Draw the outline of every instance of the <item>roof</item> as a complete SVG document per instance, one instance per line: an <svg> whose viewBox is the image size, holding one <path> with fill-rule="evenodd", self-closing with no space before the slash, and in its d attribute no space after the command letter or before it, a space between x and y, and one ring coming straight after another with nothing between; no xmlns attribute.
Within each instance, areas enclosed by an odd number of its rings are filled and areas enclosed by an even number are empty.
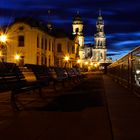
<svg viewBox="0 0 140 140"><path fill-rule="evenodd" d="M19 18L16 18L14 22L12 24L18 23L22 23L20 22L25 23L31 26L31 27L35 27L40 29L44 31L49 31L49 30L46 23L40 19L29 17L23 17Z"/></svg>
<svg viewBox="0 0 140 140"><path fill-rule="evenodd" d="M24 23L29 25L29 26L38 28L43 31L46 32L52 36L57 37L55 38L60 38L67 37L72 40L74 39L74 36L73 35L68 33L62 29L54 28L53 28L50 30L48 25L49 24L39 19L30 17L23 17L21 18L16 18L15 20L11 25L15 24L16 23Z"/></svg>
<svg viewBox="0 0 140 140"><path fill-rule="evenodd" d="M84 23L83 22L81 17L78 12L77 15L74 17L73 22L74 23L78 23L76 22L80 23Z"/></svg>
<svg viewBox="0 0 140 140"><path fill-rule="evenodd" d="M63 38L67 37L72 40L74 40L74 35L70 34L62 29L58 28L57 29L53 29L51 33L51 35L52 35L57 38Z"/></svg>

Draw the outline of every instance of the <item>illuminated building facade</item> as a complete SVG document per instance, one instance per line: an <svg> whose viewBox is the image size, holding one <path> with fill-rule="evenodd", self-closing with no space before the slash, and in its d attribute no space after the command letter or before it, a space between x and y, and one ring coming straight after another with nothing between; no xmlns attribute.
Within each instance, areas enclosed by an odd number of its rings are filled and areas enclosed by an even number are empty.
<svg viewBox="0 0 140 140"><path fill-rule="evenodd" d="M66 62L65 63L65 59L63 58L68 57L69 59L67 63L67 66L70 67L74 66L76 62L76 47L77 47L76 45L74 36L70 34L68 34L61 30L56 30L53 32L52 33L55 38L54 58L55 62L54 61L54 66L64 67Z"/></svg>
<svg viewBox="0 0 140 140"><path fill-rule="evenodd" d="M49 29L44 23L34 19L28 18L19 18L14 21L10 26L7 33L9 40L8 39L7 50L7 62L16 62L20 64L20 65L27 64L27 63L34 64L50 66L58 66L63 67L65 62L64 62L63 58L66 54L70 57L70 61L69 65L72 66L75 61L76 56L75 51L74 37L70 36L62 31L59 31L55 29ZM19 60L15 59L15 55L19 55L20 56Z"/></svg>
<svg viewBox="0 0 140 140"><path fill-rule="evenodd" d="M94 44L95 42L94 47L92 50L92 56L91 60L94 62L98 62L105 63L106 61L106 50L107 52L106 45L106 39L104 31L104 21L101 15L101 12L99 12L99 14L96 24L97 32L94 36Z"/></svg>
<svg viewBox="0 0 140 140"><path fill-rule="evenodd" d="M84 46L84 42L83 29L83 25L84 27L83 22L81 16L80 17L79 12L76 13L78 14L74 17L72 25L73 29L73 35L77 35L78 39L79 47L79 55L80 59L84 59L85 57Z"/></svg>

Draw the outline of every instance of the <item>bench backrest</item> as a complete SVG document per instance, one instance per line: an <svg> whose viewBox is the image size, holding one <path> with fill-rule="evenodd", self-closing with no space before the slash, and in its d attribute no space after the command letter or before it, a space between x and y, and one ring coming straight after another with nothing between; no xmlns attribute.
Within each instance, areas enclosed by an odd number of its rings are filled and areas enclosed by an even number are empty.
<svg viewBox="0 0 140 140"><path fill-rule="evenodd" d="M68 76L66 72L63 68L58 67L54 67L54 69L56 73L58 78L67 78Z"/></svg>
<svg viewBox="0 0 140 140"><path fill-rule="evenodd" d="M49 73L49 69L45 66L41 65L29 64L25 64L25 68L26 67L34 72L35 75L37 80L40 81L48 81L49 83L49 77L50 77Z"/></svg>
<svg viewBox="0 0 140 140"><path fill-rule="evenodd" d="M11 63L1 62L0 65L0 92L11 90L17 88L19 88L25 84L26 80L24 76L17 65L15 63Z"/></svg>
<svg viewBox="0 0 140 140"><path fill-rule="evenodd" d="M69 77L73 77L76 76L76 75L73 70L72 68L66 68L66 71Z"/></svg>

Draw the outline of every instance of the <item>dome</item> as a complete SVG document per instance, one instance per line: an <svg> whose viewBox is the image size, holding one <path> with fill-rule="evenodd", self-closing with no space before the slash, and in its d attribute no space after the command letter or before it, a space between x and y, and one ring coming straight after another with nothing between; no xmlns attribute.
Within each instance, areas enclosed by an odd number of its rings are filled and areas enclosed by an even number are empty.
<svg viewBox="0 0 140 140"><path fill-rule="evenodd" d="M100 15L97 20L97 24L104 24L104 22L102 16Z"/></svg>
<svg viewBox="0 0 140 140"><path fill-rule="evenodd" d="M84 24L83 23L81 16L77 13L78 14L74 17L73 22L73 23L77 24L78 23Z"/></svg>
<svg viewBox="0 0 140 140"><path fill-rule="evenodd" d="M99 15L98 20L103 20L102 16L100 16Z"/></svg>

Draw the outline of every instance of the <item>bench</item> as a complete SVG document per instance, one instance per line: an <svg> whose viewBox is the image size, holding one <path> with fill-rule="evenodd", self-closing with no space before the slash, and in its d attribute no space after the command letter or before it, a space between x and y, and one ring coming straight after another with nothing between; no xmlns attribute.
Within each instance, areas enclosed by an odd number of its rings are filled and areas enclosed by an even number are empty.
<svg viewBox="0 0 140 140"><path fill-rule="evenodd" d="M62 86L65 87L65 82L69 81L68 80L68 76L66 72L63 68L59 67L55 67L53 68L57 76L55 79L56 82L58 83L62 83Z"/></svg>
<svg viewBox="0 0 140 140"><path fill-rule="evenodd" d="M26 67L34 73L37 81L40 85L40 86L45 87L49 86L51 81L52 82L53 82L54 85L53 77L52 79L51 75L50 77L49 70L46 66L42 65L28 64L23 65Z"/></svg>
<svg viewBox="0 0 140 140"><path fill-rule="evenodd" d="M64 73L64 70L62 68L54 67L48 67L44 65L27 64L26 65L25 63L25 67L27 67L27 68L32 70L34 73L36 77L37 81L39 81L40 82L42 86L47 86L51 84L49 83L53 83L54 90L56 91L56 84L61 83L62 83L63 87L64 85L65 80L66 82L67 77Z"/></svg>
<svg viewBox="0 0 140 140"><path fill-rule="evenodd" d="M73 70L73 68L65 68L66 71L69 78L71 82L76 83L78 79L77 80L77 75L76 74Z"/></svg>
<svg viewBox="0 0 140 140"><path fill-rule="evenodd" d="M18 105L16 101L16 95L18 95L18 94L32 90L36 90L36 88L39 92L40 95L41 93L41 88L39 84L35 81L28 82L25 78L24 76L17 65L14 63L9 63L1 62L0 65L0 93L6 92L10 92L11 94L10 99L11 105L13 109L18 111L19 110L20 110Z"/></svg>
<svg viewBox="0 0 140 140"><path fill-rule="evenodd" d="M74 72L77 76L77 79L80 81L84 79L85 78L87 77L83 74L82 73L80 68L74 68L76 67L72 68Z"/></svg>

